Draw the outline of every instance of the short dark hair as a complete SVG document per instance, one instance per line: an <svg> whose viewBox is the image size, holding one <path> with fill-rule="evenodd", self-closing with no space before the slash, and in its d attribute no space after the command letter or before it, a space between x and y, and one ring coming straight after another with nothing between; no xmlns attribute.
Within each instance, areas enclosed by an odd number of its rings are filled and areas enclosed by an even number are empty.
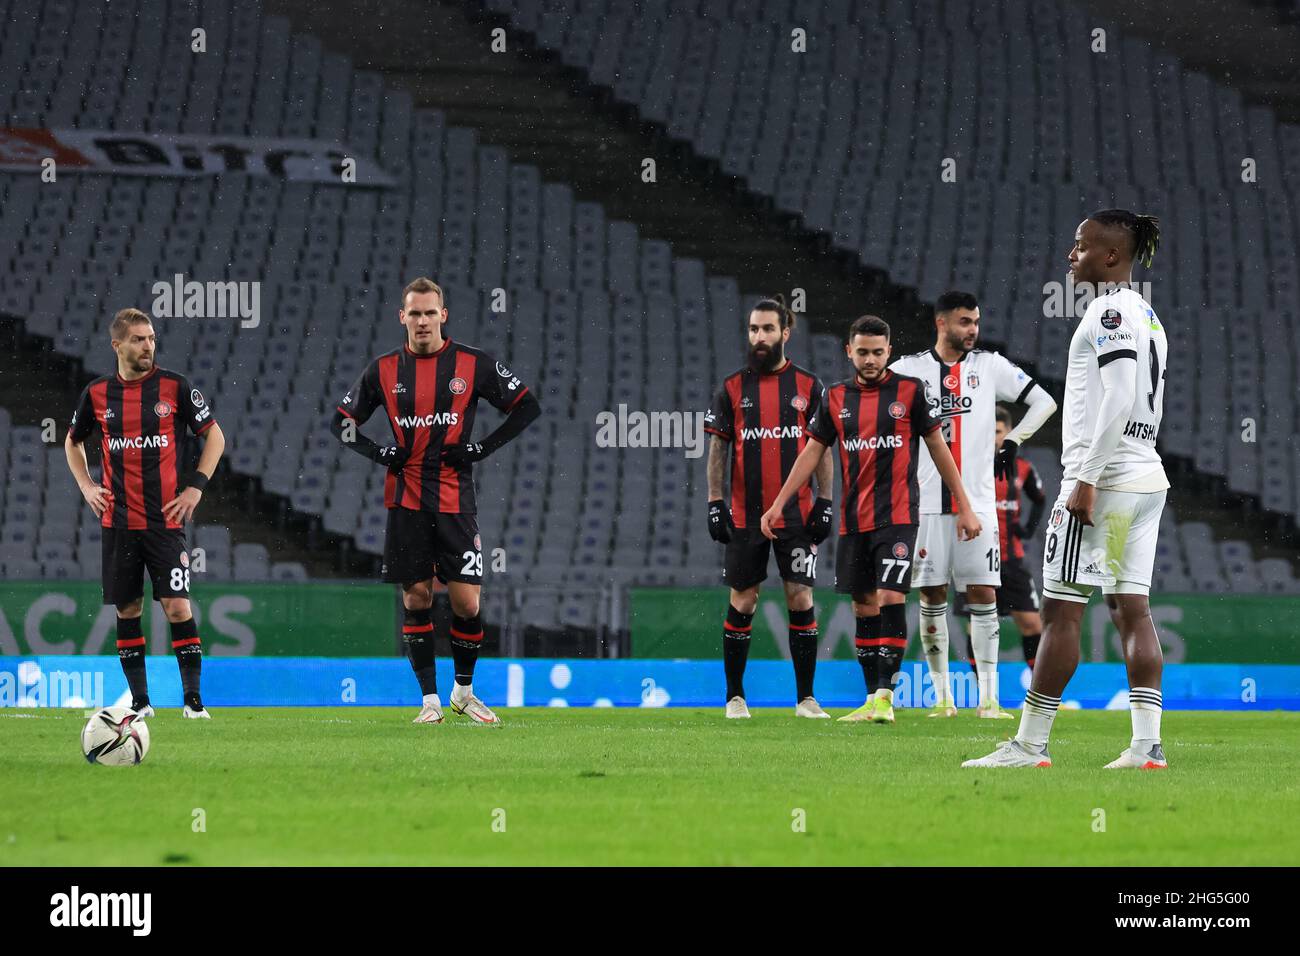
<svg viewBox="0 0 1300 956"><path fill-rule="evenodd" d="M978 308L978 302L976 296L972 293L956 290L951 290L942 294L937 300L935 306L935 313L943 313L958 309L973 310Z"/></svg>
<svg viewBox="0 0 1300 956"><path fill-rule="evenodd" d="M782 294L778 293L768 297L764 298L754 305L752 311L772 311L778 313L780 328L793 330L795 323L795 317L793 313L788 307Z"/></svg>
<svg viewBox="0 0 1300 956"><path fill-rule="evenodd" d="M995 411L995 416L996 422L1003 423L1009 430L1012 426L1012 416L1009 410L1004 405L997 405Z"/></svg>
<svg viewBox="0 0 1300 956"><path fill-rule="evenodd" d="M853 321L849 329L848 342L858 335L879 336L883 335L888 341L891 336L890 326L882 318L872 315L863 315Z"/></svg>
<svg viewBox="0 0 1300 956"><path fill-rule="evenodd" d="M1150 268L1160 240L1158 217L1141 214L1137 214L1125 209L1106 209L1093 213L1089 219L1102 225L1119 227L1129 233L1132 245L1130 253L1131 258Z"/></svg>
<svg viewBox="0 0 1300 956"><path fill-rule="evenodd" d="M138 324L152 324L149 316L141 310L133 308L125 308L116 313L110 327L110 341L124 341L131 327Z"/></svg>

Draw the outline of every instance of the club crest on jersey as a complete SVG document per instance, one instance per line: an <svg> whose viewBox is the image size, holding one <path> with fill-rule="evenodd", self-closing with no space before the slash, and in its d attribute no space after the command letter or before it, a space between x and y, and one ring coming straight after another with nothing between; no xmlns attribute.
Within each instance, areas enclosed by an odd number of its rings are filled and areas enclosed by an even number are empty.
<svg viewBox="0 0 1300 956"><path fill-rule="evenodd" d="M1113 330L1119 327L1122 321L1122 317L1118 311L1111 309L1107 309L1100 318L1101 325L1108 330Z"/></svg>
<svg viewBox="0 0 1300 956"><path fill-rule="evenodd" d="M185 551L181 551L179 555L179 562L182 567L189 567L189 556Z"/></svg>
<svg viewBox="0 0 1300 956"><path fill-rule="evenodd" d="M1057 509L1053 511L1051 518L1051 526L1058 529L1064 522L1065 518L1065 513L1064 509Z"/></svg>
<svg viewBox="0 0 1300 956"><path fill-rule="evenodd" d="M889 406L888 411L891 417L895 419L901 419L907 414L907 407L900 401L894 401Z"/></svg>
<svg viewBox="0 0 1300 956"><path fill-rule="evenodd" d="M808 404L806 399L802 395L797 395L791 398L790 403L792 407L801 412L806 409Z"/></svg>
<svg viewBox="0 0 1300 956"><path fill-rule="evenodd" d="M172 412L172 408L170 404L164 401L160 401L154 405L154 411L156 416L161 419L170 416Z"/></svg>
<svg viewBox="0 0 1300 956"><path fill-rule="evenodd" d="M923 547L918 550L918 557L922 559L926 558L928 553L926 549Z"/></svg>
<svg viewBox="0 0 1300 956"><path fill-rule="evenodd" d="M452 393L458 395L465 393L468 387L466 381L462 378L458 376L452 379L449 383L449 388Z"/></svg>
<svg viewBox="0 0 1300 956"><path fill-rule="evenodd" d="M910 550L905 542L897 542L893 547L892 552L895 558L900 559L906 558Z"/></svg>
<svg viewBox="0 0 1300 956"><path fill-rule="evenodd" d="M975 372L969 372L966 380L968 388L975 389L979 386L979 379Z"/></svg>
<svg viewBox="0 0 1300 956"><path fill-rule="evenodd" d="M950 389L956 389L959 385L959 379L957 375L949 373L943 380L944 387Z"/></svg>

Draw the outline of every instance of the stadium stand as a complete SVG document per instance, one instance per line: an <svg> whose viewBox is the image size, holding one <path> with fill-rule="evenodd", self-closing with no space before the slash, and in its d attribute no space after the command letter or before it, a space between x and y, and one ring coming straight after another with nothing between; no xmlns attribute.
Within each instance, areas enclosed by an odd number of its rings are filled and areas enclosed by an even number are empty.
<svg viewBox="0 0 1300 956"><path fill-rule="evenodd" d="M718 553L698 523L705 463L676 449L601 449L591 439L596 414L614 409L703 411L716 384L740 361L743 297L735 279L715 275L557 184L410 99L247 0L202 13L209 45L227 52L184 73L131 52L188 49L196 4L169 0L72 1L42 5L38 18L16 16L19 0L0 0L7 24L0 56L0 106L7 126L315 137L345 142L399 179L393 190L311 185L248 175L178 180L62 175L55 184L0 171L0 308L98 375L110 369L102 328L114 307L151 302L153 283L173 277L261 282L261 324L242 329L237 320L161 320L159 362L185 370L210 397L229 440L229 466L371 556L382 552L382 471L342 448L328 432L328 414L370 358L400 342L396 311L403 282L428 272L446 287L450 335L494 353L539 394L545 418L478 470L484 549L505 548L507 584L537 589L528 614L539 626L590 625L597 606L581 589L621 584L716 584ZM1041 320L1044 282L1063 275L1064 243L1083 209L1111 204L1112 191L1144 207L1175 209L1154 300L1171 320L1171 342L1199 363L1197 375L1169 379L1164 447L1277 511L1296 515L1300 453L1291 452L1300 348L1295 319L1297 207L1280 171L1300 172L1300 134L1135 41L1115 55L1158 78L1147 88L1134 68L1101 76L1146 116L1192 116L1193 128L1161 126L1152 144L1129 142L1107 126L1077 128L1064 112L1064 76L1090 62L1049 61L1024 31L1078 26L1068 8L1042 2L923 3L947 28L918 31L910 3L891 2L872 15L843 0L817 25L801 3L649 2L630 13L611 3L551 3L574 17L541 17L542 3L490 4L692 144L861 256L932 296L950 284L977 289L985 303L985 336L1058 379L1071 323ZM93 538L58 450L30 445L30 431L6 428L4 566L52 576L84 564ZM1287 562L1254 562L1246 542L1214 542L1203 525L1176 526L1168 511L1156 586L1177 589L1298 590ZM219 528L200 528L195 539L229 575L297 579L303 568L275 564L255 545L232 545ZM799 333L790 354L831 382L844 376L843 349L832 335ZM798 59L771 56L791 22L825 27L833 41ZM912 129L896 128L885 113L913 77L922 84ZM947 85L973 91L968 101L945 102L926 83L921 64L948 63ZM965 165L951 202L930 170L951 153ZM1237 154L1257 157L1261 181L1246 196L1232 178ZM1260 418L1257 444L1230 440L1242 416ZM63 536L39 537L53 513L66 513ZM812 116L797 108L804 95L832 106ZM492 289L506 290L507 312L493 312ZM834 555L825 556L818 577L831 584ZM1043 155L1050 175L1029 168L1030 153ZM1051 485L1050 451L1034 458Z"/></svg>

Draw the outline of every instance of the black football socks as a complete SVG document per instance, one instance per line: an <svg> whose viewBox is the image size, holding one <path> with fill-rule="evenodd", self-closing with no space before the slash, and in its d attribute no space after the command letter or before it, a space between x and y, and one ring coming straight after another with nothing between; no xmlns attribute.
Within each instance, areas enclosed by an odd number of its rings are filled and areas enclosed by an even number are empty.
<svg viewBox="0 0 1300 956"><path fill-rule="evenodd" d="M194 710L203 710L200 693L200 684L202 661L202 647L195 620L191 617L187 620L170 624L172 648L178 663L182 685L184 704Z"/></svg>
<svg viewBox="0 0 1300 956"><path fill-rule="evenodd" d="M726 681L726 702L737 696L744 698L743 678L746 666L751 636L752 614L743 614L734 607L729 605L724 625L723 644L723 656Z"/></svg>
<svg viewBox="0 0 1300 956"><path fill-rule="evenodd" d="M801 611L789 610L789 647L796 680L796 704L813 696L813 689L819 633L815 617L815 608L809 608Z"/></svg>
<svg viewBox="0 0 1300 956"><path fill-rule="evenodd" d="M132 709L139 710L149 705L149 700L146 669L146 641L142 631L142 619L117 617L117 637L116 644L120 662L132 696Z"/></svg>
<svg viewBox="0 0 1300 956"><path fill-rule="evenodd" d="M483 636L483 629L480 615L476 614L469 618L453 615L450 634L450 641L454 667L454 679L456 684L464 686L472 685L473 676Z"/></svg>
<svg viewBox="0 0 1300 956"><path fill-rule="evenodd" d="M403 639L408 659L419 684L422 695L427 696L437 693L435 658L434 629L429 608L417 609L406 608L404 612Z"/></svg>

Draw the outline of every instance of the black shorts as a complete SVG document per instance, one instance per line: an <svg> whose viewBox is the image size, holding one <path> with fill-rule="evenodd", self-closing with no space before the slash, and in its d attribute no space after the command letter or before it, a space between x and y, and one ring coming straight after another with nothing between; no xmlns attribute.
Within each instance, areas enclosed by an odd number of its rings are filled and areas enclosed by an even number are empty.
<svg viewBox="0 0 1300 956"><path fill-rule="evenodd" d="M153 599L188 597L190 576L189 555L182 529L138 530L102 528L102 581L103 603L120 606L132 603L143 596L144 571L148 572L152 585Z"/></svg>
<svg viewBox="0 0 1300 956"><path fill-rule="evenodd" d="M879 589L887 589L905 593L910 589L917 525L888 525L871 531L842 534L839 539L836 566L836 592L847 594L870 593Z"/></svg>
<svg viewBox="0 0 1300 956"><path fill-rule="evenodd" d="M1040 601L1038 592L1030 572L1021 560L1012 558L1004 561L1001 566L1001 584L997 591L997 614L1002 617L1008 616L1014 612L1040 612ZM959 616L967 616L969 611L964 594L958 594L954 602L954 611Z"/></svg>
<svg viewBox="0 0 1300 956"><path fill-rule="evenodd" d="M381 578L388 583L410 584L436 577L445 584L452 581L476 584L482 583L483 564L480 538L475 514L440 513L393 507L388 513Z"/></svg>
<svg viewBox="0 0 1300 956"><path fill-rule="evenodd" d="M815 585L817 552L817 547L804 529L776 529L776 541L769 540L758 528L733 529L730 542L725 545L723 576L724 583L733 590L743 591L761 583L767 578L769 553L775 551L778 569L781 580L811 587Z"/></svg>

